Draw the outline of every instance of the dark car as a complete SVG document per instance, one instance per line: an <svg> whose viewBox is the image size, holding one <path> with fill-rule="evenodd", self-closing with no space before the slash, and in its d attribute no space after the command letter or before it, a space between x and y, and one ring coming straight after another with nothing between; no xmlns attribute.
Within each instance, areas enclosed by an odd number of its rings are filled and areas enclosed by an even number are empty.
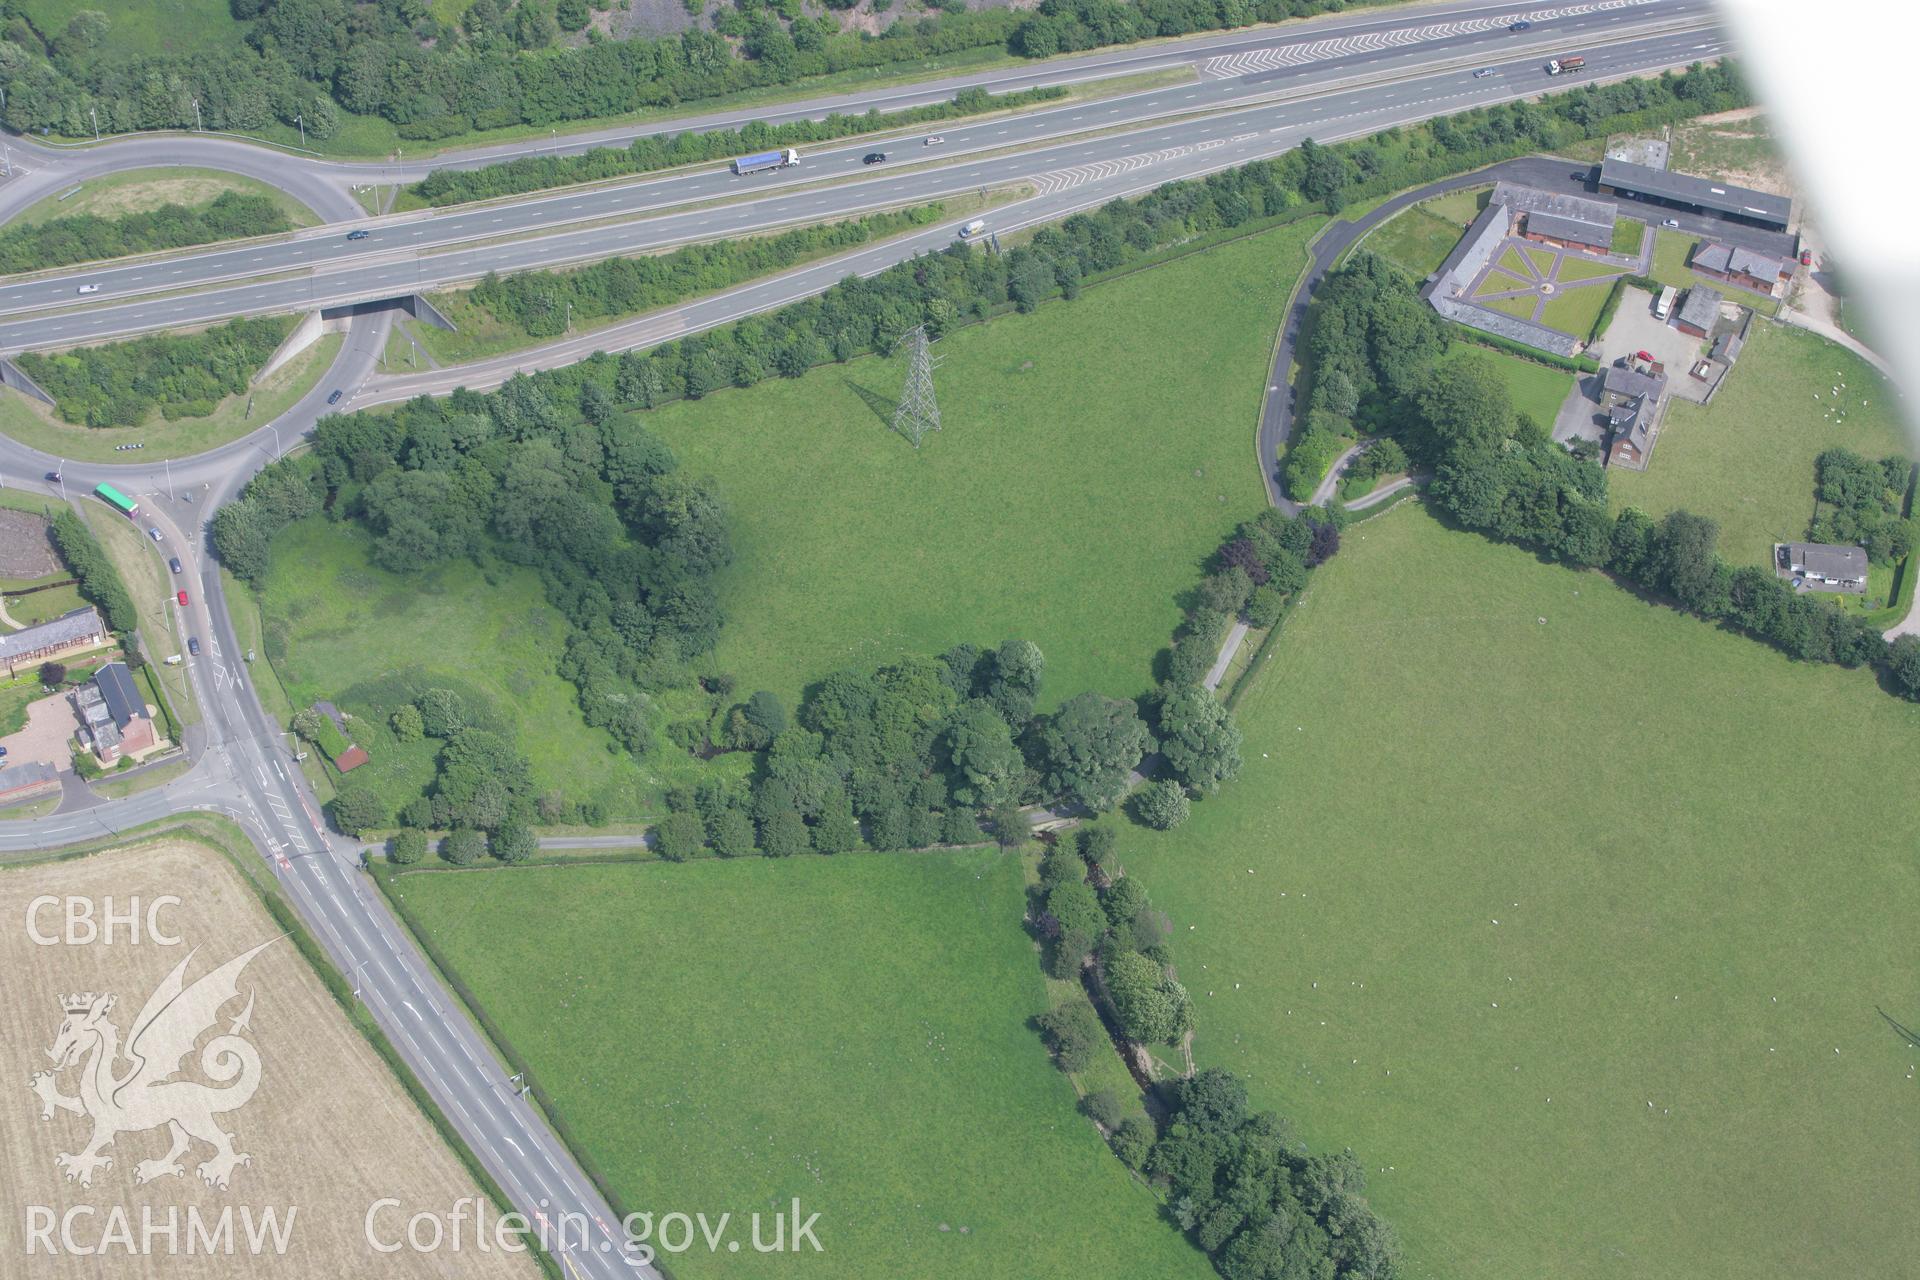
<svg viewBox="0 0 1920 1280"><path fill-rule="evenodd" d="M181 561L176 557L169 558L169 568L172 573L178 575L183 571Z"/></svg>
<svg viewBox="0 0 1920 1280"><path fill-rule="evenodd" d="M350 241L356 241L365 239L370 236L370 231L363 229L357 229L348 233L347 238Z"/></svg>
<svg viewBox="0 0 1920 1280"><path fill-rule="evenodd" d="M885 152L872 152L866 154L863 158L862 163L866 165L871 165L885 162L888 158Z"/></svg>
<svg viewBox="0 0 1920 1280"><path fill-rule="evenodd" d="M188 651L191 656L198 656L200 653L200 645L197 637L189 637L188 642Z"/></svg>
<svg viewBox="0 0 1920 1280"><path fill-rule="evenodd" d="M1509 25L1509 30L1515 32L1524 31L1530 29L1531 23L1526 20L1518 20Z"/></svg>
<svg viewBox="0 0 1920 1280"><path fill-rule="evenodd" d="M45 478L47 482L56 483L60 482L62 479L61 473L57 471L47 472Z"/></svg>
<svg viewBox="0 0 1920 1280"><path fill-rule="evenodd" d="M335 389L329 396L327 400L327 405L333 405L339 402L343 395L343 390Z"/></svg>

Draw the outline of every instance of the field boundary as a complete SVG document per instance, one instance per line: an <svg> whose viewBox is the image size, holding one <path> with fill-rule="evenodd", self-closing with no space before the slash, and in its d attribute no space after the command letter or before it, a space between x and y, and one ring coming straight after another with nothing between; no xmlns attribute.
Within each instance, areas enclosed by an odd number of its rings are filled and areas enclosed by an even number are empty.
<svg viewBox="0 0 1920 1280"><path fill-rule="evenodd" d="M28 856L0 859L0 870L72 861L167 836L188 841L218 852L236 870L265 911L284 932L339 1007L349 1025L364 1038L461 1165L501 1213L513 1212L512 1204L366 1009L352 994L349 985L275 885L260 879L264 866L252 855L252 838L236 823L214 813L169 817L125 829L113 835L49 851L33 850ZM567 1280L557 1262L538 1242L527 1241L527 1251L550 1280ZM248 852L244 855L226 841L236 838Z"/></svg>

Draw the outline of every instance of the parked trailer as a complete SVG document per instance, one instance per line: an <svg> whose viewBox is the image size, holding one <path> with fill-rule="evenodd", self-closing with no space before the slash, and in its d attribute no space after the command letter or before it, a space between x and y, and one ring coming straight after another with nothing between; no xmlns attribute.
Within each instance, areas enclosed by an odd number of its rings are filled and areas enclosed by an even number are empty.
<svg viewBox="0 0 1920 1280"><path fill-rule="evenodd" d="M130 519L138 516L140 508L137 503L127 497L109 484L100 483L94 493Z"/></svg>
<svg viewBox="0 0 1920 1280"><path fill-rule="evenodd" d="M744 175L799 165L801 158L797 150L790 148L785 148L774 151L738 158L731 162L731 171L737 175Z"/></svg>

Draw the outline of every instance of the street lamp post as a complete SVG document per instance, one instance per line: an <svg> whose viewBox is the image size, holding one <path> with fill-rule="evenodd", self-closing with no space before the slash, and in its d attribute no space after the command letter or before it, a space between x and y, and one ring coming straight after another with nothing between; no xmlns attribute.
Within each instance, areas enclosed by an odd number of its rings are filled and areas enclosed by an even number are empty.
<svg viewBox="0 0 1920 1280"><path fill-rule="evenodd" d="M90 115L92 120L93 128L96 135L96 142L100 141L101 137L97 119L97 108L90 107Z"/></svg>
<svg viewBox="0 0 1920 1280"><path fill-rule="evenodd" d="M269 423L266 428L272 433L274 444L273 457L276 461L280 456L280 443L278 437L277 428L276 424Z"/></svg>
<svg viewBox="0 0 1920 1280"><path fill-rule="evenodd" d="M196 131L204 131L203 121L199 102L196 97L192 102L192 104L196 119Z"/></svg>
<svg viewBox="0 0 1920 1280"><path fill-rule="evenodd" d="M304 120L303 114L296 116L296 122L300 130L301 142L301 146L303 150L305 149Z"/></svg>

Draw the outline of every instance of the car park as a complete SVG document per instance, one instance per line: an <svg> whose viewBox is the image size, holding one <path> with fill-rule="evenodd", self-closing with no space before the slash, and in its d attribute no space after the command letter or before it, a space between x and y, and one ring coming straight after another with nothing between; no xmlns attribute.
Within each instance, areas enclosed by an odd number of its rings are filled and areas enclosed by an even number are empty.
<svg viewBox="0 0 1920 1280"><path fill-rule="evenodd" d="M365 229L357 229L348 233L347 238L350 241L357 241L369 238L370 232Z"/></svg>
<svg viewBox="0 0 1920 1280"><path fill-rule="evenodd" d="M871 152L863 156L862 163L865 165L870 165L884 163L888 158L885 152Z"/></svg>

